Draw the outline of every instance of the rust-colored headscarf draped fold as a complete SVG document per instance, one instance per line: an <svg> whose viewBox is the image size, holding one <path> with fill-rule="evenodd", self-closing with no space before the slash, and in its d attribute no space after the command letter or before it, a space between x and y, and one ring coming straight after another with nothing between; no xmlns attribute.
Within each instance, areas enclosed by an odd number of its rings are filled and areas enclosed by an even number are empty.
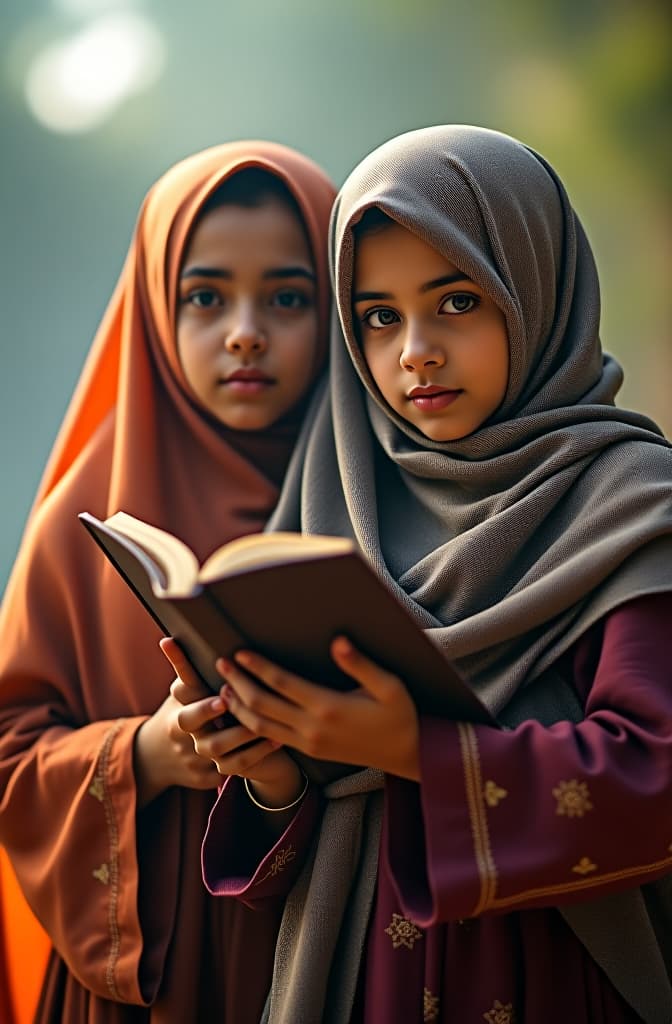
<svg viewBox="0 0 672 1024"><path fill-rule="evenodd" d="M83 509L104 517L121 508L179 535L203 558L228 539L262 529L277 499L277 488L293 446L303 408L294 410L266 432L242 433L225 428L200 407L180 368L174 332L178 273L192 228L206 199L228 178L247 168L262 168L284 182L302 214L316 270L320 330L313 365L315 380L325 362L329 303L326 229L335 191L327 176L309 159L279 144L251 141L215 146L177 164L156 183L145 199L120 279L95 339L45 470L4 600L0 621L0 837L32 909L51 939L34 924L2 856L0 882L5 957L0 964L14 1001L14 1022L30 1021L52 941L64 964L54 962L39 1020L48 1018L50 994L61 988L65 1020L94 1022L126 1020L123 1003L154 1005L143 1021L198 1019L199 984L205 997L217 963L226 989L225 943L256 942L255 960L264 975L264 943L273 945L272 923L229 909L229 901L203 900L198 849L212 795L172 790L149 808L154 828L137 835L132 758L133 737L140 723L165 699L172 674L157 645L159 634L142 608L104 562L76 518ZM221 996L219 1020L234 1020L235 979Z"/></svg>

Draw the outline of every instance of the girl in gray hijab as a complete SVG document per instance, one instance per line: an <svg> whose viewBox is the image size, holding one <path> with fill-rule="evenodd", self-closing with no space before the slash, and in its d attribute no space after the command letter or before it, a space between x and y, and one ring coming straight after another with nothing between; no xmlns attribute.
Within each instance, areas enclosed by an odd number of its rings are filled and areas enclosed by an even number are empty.
<svg viewBox="0 0 672 1024"><path fill-rule="evenodd" d="M598 280L590 246L558 176L542 157L507 135L465 125L411 131L378 148L353 171L338 196L331 224L332 270L340 322L333 331L331 383L297 452L272 526L353 538L402 603L453 660L498 721L498 728L419 715L399 678L373 663L343 638L334 638L332 657L360 685L340 695L298 678L248 650L222 666L223 697L185 708L182 721L204 755L218 761L225 739L206 725L226 705L254 734L326 759L367 767L319 791L296 776L295 794L231 777L213 810L202 856L208 889L253 905L283 895L288 897L265 1019L276 1022L449 1022L615 1024L672 1019L666 877L672 867L672 698L666 654L672 617L672 452L654 422L613 405L623 376L617 362L600 349Z"/></svg>

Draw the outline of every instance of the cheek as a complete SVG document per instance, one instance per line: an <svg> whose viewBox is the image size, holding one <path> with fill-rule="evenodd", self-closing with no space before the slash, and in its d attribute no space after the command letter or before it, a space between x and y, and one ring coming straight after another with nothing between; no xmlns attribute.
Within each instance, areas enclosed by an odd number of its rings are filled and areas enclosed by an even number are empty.
<svg viewBox="0 0 672 1024"><path fill-rule="evenodd" d="M198 364L197 354L198 350L191 331L184 325L178 325L176 333L176 350L178 360L184 374L188 381L197 368Z"/></svg>
<svg viewBox="0 0 672 1024"><path fill-rule="evenodd" d="M509 372L509 351L508 334L497 316L482 336L482 344L474 346L471 353L475 357L479 353L472 366L473 371L476 376L482 375L482 380L488 395L499 402L503 399L508 386Z"/></svg>
<svg viewBox="0 0 672 1024"><path fill-rule="evenodd" d="M189 332L182 318L178 318L175 328L175 347L178 361L184 369L185 357L188 353L189 347Z"/></svg>
<svg viewBox="0 0 672 1024"><path fill-rule="evenodd" d="M388 381L393 370L393 362L391 358L391 348L386 349L374 343L365 343L361 346L365 362L374 381L380 390L384 393L386 382Z"/></svg>
<svg viewBox="0 0 672 1024"><path fill-rule="evenodd" d="M176 330L176 349L179 362L184 369L188 367L198 367L205 357L207 350L207 337L202 326L197 326L186 317L182 322L178 322Z"/></svg>
<svg viewBox="0 0 672 1024"><path fill-rule="evenodd" d="M316 324L306 324L300 329L295 329L287 339L285 344L279 350L278 358L280 371L288 387L294 391L301 391L305 389L309 381L313 378L318 350L318 342Z"/></svg>

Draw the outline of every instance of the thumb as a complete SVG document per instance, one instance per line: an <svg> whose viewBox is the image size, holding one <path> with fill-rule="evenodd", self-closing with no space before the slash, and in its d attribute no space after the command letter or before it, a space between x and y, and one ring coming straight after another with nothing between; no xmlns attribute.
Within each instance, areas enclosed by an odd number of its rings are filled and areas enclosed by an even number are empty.
<svg viewBox="0 0 672 1024"><path fill-rule="evenodd" d="M177 642L171 637L165 637L158 642L162 652L184 684L188 686L200 686L200 682L196 673Z"/></svg>
<svg viewBox="0 0 672 1024"><path fill-rule="evenodd" d="M345 636L337 636L331 643L331 653L334 660L340 669L356 681L363 690L377 700L383 702L391 699L402 684L399 679L360 651Z"/></svg>

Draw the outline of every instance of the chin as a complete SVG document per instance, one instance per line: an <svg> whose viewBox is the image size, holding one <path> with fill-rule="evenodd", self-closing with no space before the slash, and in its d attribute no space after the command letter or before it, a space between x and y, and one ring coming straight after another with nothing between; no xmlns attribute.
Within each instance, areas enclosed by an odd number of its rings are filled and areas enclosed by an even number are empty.
<svg viewBox="0 0 672 1024"><path fill-rule="evenodd" d="M468 429L462 430L458 428L448 429L437 422L433 425L423 424L425 425L416 424L424 436L435 442L452 442L461 440L470 434L472 431Z"/></svg>
<svg viewBox="0 0 672 1024"><path fill-rule="evenodd" d="M239 415L232 414L224 415L218 414L217 418L222 425L228 429L243 432L258 432L269 428L275 423L278 417L272 413L260 414L258 411L254 414L251 410L250 413Z"/></svg>

